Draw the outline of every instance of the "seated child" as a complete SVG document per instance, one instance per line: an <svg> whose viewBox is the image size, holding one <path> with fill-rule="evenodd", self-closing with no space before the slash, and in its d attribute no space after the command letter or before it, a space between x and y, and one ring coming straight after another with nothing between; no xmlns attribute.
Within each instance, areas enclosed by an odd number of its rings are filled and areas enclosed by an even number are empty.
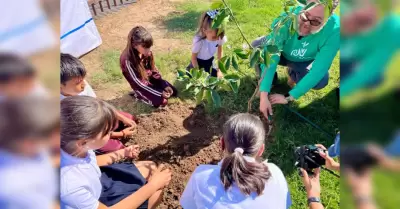
<svg viewBox="0 0 400 209"><path fill-rule="evenodd" d="M32 65L26 60L14 54L10 53L6 53L2 52L4 53L0 53L0 102L6 98L17 98L24 97L28 95L34 95L47 96L47 92L37 79L36 75L36 71Z"/></svg>
<svg viewBox="0 0 400 209"><path fill-rule="evenodd" d="M158 107L167 105L168 99L177 96L177 91L175 87L167 81L163 80L155 64L154 56L151 50L153 43L153 39L150 33L146 29L141 26L136 26L129 32L127 46L122 53L120 57L120 65L124 76L129 83L133 91L132 93L134 97L143 102L157 108Z"/></svg>
<svg viewBox="0 0 400 209"><path fill-rule="evenodd" d="M23 98L9 98L0 102L0 157L0 208L53 208L57 196L58 184L57 170L52 165L50 146L55 141L59 141L59 125L60 115L59 102L55 99L45 98L35 95L30 95Z"/></svg>
<svg viewBox="0 0 400 209"><path fill-rule="evenodd" d="M101 100L92 97L84 96L72 96L61 101L61 158L60 181L60 200L61 208L107 208L109 207L123 209L140 208L156 208L162 197L162 189L169 184L171 177L171 172L167 169L163 169L163 165L158 167L152 161L143 161L134 163L115 163L124 158L136 158L139 154L139 147L135 145L107 154L96 156L93 151L104 146L110 138L113 128L118 122L116 112L112 106Z"/></svg>
<svg viewBox="0 0 400 209"><path fill-rule="evenodd" d="M229 119L225 124L223 128L223 135L221 139L221 148L224 153L224 158L216 165L201 165L197 167L190 178L182 195L180 201L181 206L186 209L204 208L225 209L225 208L278 209L289 208L291 205L291 201L287 183L281 170L274 163L261 162L258 158L262 157L265 147L264 143L265 137L265 132L264 125L258 117L250 114L236 114Z"/></svg>
<svg viewBox="0 0 400 209"><path fill-rule="evenodd" d="M191 62L187 69L188 71L193 68L197 68L202 69L207 72L212 76L217 77L221 77L223 76L221 72L218 68L215 68L214 56L217 52L217 61L220 61L223 55L223 44L227 43L227 38L223 32L218 36L218 29L212 29L212 22L218 12L217 10L212 10L207 12L206 12L201 16L198 30L193 40L192 53Z"/></svg>
<svg viewBox="0 0 400 209"><path fill-rule="evenodd" d="M90 86L85 79L86 74L86 70L82 62L78 59L68 54L61 54L60 60L61 80L60 90L61 90L60 98L61 100L69 96L84 96L97 97L93 90ZM117 111L117 117L119 121L115 130L111 133L111 138L106 145L97 151L101 153L105 153L115 151L123 148L124 146L119 140L127 136L132 136L134 133L134 128L136 127L136 123L134 117L128 113Z"/></svg>

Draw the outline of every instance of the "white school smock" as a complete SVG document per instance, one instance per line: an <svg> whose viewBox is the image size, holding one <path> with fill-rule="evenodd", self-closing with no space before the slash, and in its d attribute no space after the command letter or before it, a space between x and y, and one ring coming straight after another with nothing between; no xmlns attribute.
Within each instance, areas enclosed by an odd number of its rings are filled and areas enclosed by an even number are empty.
<svg viewBox="0 0 400 209"><path fill-rule="evenodd" d="M227 42L227 37L225 36L221 39L214 41L210 41L204 38L205 39L201 39L201 37L197 36L195 36L193 40L192 49L192 53L197 53L197 58L203 60L208 60L210 59L216 54L218 46L221 46Z"/></svg>
<svg viewBox="0 0 400 209"><path fill-rule="evenodd" d="M234 183L226 192L220 179L221 160L217 165L201 165L197 167L190 178L182 195L180 201L181 206L185 209L286 209L290 207L291 201L286 180L282 172L275 164L264 162L268 167L271 176L266 183L262 195L258 196L254 192L249 196L244 195ZM254 161L256 159L244 156L247 161Z"/></svg>
<svg viewBox="0 0 400 209"><path fill-rule="evenodd" d="M100 180L101 174L99 166L97 165L96 156L93 151L89 151L86 158L80 158L74 157L61 150L61 157L60 180L60 203L61 209L97 209L99 205L99 200L102 190L102 186Z"/></svg>
<svg viewBox="0 0 400 209"><path fill-rule="evenodd" d="M15 209L51 209L56 198L58 189L58 185L57 170L53 167L49 153L45 150L40 153L37 157L31 158L21 156L4 150L0 150L0 208Z"/></svg>
<svg viewBox="0 0 400 209"><path fill-rule="evenodd" d="M2 4L0 8L0 15L1 19L0 24L0 51L12 52L22 56L30 56L34 54L57 46L57 40L54 32L49 23L46 15L40 4L42 4L40 0L19 1L13 0L6 1L1 1Z"/></svg>
<svg viewBox="0 0 400 209"><path fill-rule="evenodd" d="M79 57L89 52L102 44L102 40L96 26L91 14L87 0L61 0L60 22L61 26L60 31L61 35L60 40L60 51L63 53L67 53L72 55L75 57Z"/></svg>

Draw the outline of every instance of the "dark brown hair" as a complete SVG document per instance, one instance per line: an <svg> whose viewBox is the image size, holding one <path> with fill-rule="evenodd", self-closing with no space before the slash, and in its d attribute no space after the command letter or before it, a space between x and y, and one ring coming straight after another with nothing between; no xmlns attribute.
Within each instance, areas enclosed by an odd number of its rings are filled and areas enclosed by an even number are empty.
<svg viewBox="0 0 400 209"><path fill-rule="evenodd" d="M206 13L208 12L204 12L201 16L199 20L198 29L196 33L196 35L202 39L205 39L206 37L206 36L203 31L203 30L212 29L212 23L213 19ZM221 39L225 36L225 33L223 31L218 37ZM213 29L216 30L218 31L218 29Z"/></svg>
<svg viewBox="0 0 400 209"><path fill-rule="evenodd" d="M114 108L110 105L102 100L87 96L73 96L65 98L61 102L61 148L68 153L73 152L73 147L69 147L73 143L69 143L82 139L90 139L94 138L101 133L103 137L108 134L113 130L117 123L117 120Z"/></svg>
<svg viewBox="0 0 400 209"><path fill-rule="evenodd" d="M249 195L253 192L256 192L258 196L263 192L266 182L270 177L271 175L266 165L260 162L247 162L244 156L254 157L258 152L264 143L265 135L265 130L263 124L260 119L253 115L245 113L233 115L224 125L223 130L223 138L225 147L225 151L229 155L223 159L220 174L220 178L224 186L225 190L229 189L232 185L234 181L242 193ZM243 153L234 150L237 148L242 148Z"/></svg>
<svg viewBox="0 0 400 209"><path fill-rule="evenodd" d="M149 48L153 46L153 39L151 35L144 27L140 26L135 26L130 32L128 36L128 40L126 48L127 52L127 57L130 62L131 67L140 75L141 79L143 79L148 80L148 76L146 72L146 69L154 69L155 67L154 58L152 53L150 57L145 57L143 60L140 58L138 50L134 47L140 45L145 48Z"/></svg>
<svg viewBox="0 0 400 209"><path fill-rule="evenodd" d="M41 96L27 96L23 98L15 99L8 98L5 100L0 102L0 134L1 132L0 140L0 147L11 147L20 142L18 141L30 138L35 138L39 139L48 137L60 127L60 118L59 99L43 97Z"/></svg>

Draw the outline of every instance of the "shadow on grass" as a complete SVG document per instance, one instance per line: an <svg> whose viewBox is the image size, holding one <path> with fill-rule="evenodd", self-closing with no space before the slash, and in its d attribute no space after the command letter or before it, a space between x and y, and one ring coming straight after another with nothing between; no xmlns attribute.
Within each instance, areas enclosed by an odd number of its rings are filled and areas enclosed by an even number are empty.
<svg viewBox="0 0 400 209"><path fill-rule="evenodd" d="M109 103L119 110L129 113L133 115L145 114L149 114L153 112L155 108L142 102L138 101L133 97L128 94L125 94L120 97L105 101Z"/></svg>
<svg viewBox="0 0 400 209"><path fill-rule="evenodd" d="M176 11L169 14L168 13L168 18L162 21L165 26L166 26L168 31L171 32L183 32L194 31L197 29L198 25L198 20L202 13L202 12L198 11L194 11L182 12Z"/></svg>

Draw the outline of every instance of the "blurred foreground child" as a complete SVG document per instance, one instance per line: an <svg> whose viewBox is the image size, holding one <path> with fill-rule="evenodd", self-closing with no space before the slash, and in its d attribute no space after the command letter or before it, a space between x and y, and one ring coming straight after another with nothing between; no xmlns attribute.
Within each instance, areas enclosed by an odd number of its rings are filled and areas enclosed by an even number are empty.
<svg viewBox="0 0 400 209"><path fill-rule="evenodd" d="M61 54L60 61L61 80L60 89L60 98L61 100L67 97L72 96L85 96L96 97L95 93L91 87L85 79L86 75L86 70L82 62L78 59L68 54ZM120 140L123 138L133 135L136 124L134 117L130 114L125 112L117 111L116 115L119 121L116 126L116 129L111 133L111 138L106 145L98 150L99 152L104 153L115 151L123 148L124 146Z"/></svg>
<svg viewBox="0 0 400 209"><path fill-rule="evenodd" d="M201 165L195 169L184 191L180 200L181 206L186 209L207 208L212 208L217 209L221 208L264 209L283 209L291 207L291 200L286 180L281 170L275 164L264 162L258 160L262 155L265 149L265 132L263 124L260 119L255 116L248 114L238 114L233 116L225 123L221 140L221 148L224 153L224 159L216 165Z"/></svg>
<svg viewBox="0 0 400 209"><path fill-rule="evenodd" d="M34 96L26 96L25 98L19 99L8 99L0 102L0 186L0 208L48 209L52 207L56 196L58 182L57 181L56 171L52 165L52 161L50 157L50 149L56 140L59 140L59 105L57 100L52 100Z"/></svg>
<svg viewBox="0 0 400 209"><path fill-rule="evenodd" d="M13 98L24 97L28 95L47 95L46 90L40 84L38 80L36 75L36 71L32 65L26 60L14 54L2 52L0 54L0 102L6 98Z"/></svg>

